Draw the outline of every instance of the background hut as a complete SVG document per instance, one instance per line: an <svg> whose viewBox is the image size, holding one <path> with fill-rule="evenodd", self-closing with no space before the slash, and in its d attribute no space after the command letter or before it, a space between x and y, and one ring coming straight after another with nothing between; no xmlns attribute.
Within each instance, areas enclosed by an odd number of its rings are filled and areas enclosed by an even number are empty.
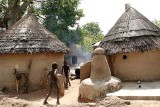
<svg viewBox="0 0 160 107"><path fill-rule="evenodd" d="M129 6L131 5L127 4L126 3L125 11L105 37L103 41L101 42L100 47L104 48L106 52L112 74L113 75L121 79L122 80L145 80L147 81L160 79L160 29L156 26L144 16L135 9Z"/></svg>
<svg viewBox="0 0 160 107"><path fill-rule="evenodd" d="M45 75L47 71L45 70L49 70L51 69L51 65L53 62L57 62L59 66L58 70L61 70L61 66L63 65L64 58L64 54L67 50L68 49L65 44L60 41L55 35L48 31L37 21L36 17L31 14L27 14L17 22L8 30L1 35L0 36L0 87L7 87L11 88L15 87L15 81L13 73L14 68L16 67L21 73L25 73L29 75L29 85L31 89L38 88L44 85ZM22 82L21 87L23 84Z"/></svg>
<svg viewBox="0 0 160 107"><path fill-rule="evenodd" d="M91 54L90 53L86 53L81 50L83 49L75 44L71 44L68 46L71 51L71 52L65 55L65 62L66 60L68 64L74 66L78 66L82 64L91 59Z"/></svg>
<svg viewBox="0 0 160 107"><path fill-rule="evenodd" d="M76 44L72 44L74 43L71 44L68 46L71 51L71 52L65 55L65 62L66 60L68 64L71 65L78 65L83 62L85 61L85 57L81 49L79 48L81 47L77 47Z"/></svg>
<svg viewBox="0 0 160 107"><path fill-rule="evenodd" d="M101 41L97 42L93 44L92 45L93 50L94 50L99 46L100 42Z"/></svg>

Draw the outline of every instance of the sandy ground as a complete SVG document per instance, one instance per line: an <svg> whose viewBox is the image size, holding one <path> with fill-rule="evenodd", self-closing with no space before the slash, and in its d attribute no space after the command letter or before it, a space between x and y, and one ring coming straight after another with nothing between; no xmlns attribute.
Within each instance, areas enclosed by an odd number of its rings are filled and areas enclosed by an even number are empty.
<svg viewBox="0 0 160 107"><path fill-rule="evenodd" d="M99 107L101 104L101 107L160 107L160 101L150 100L151 101L147 100L123 100L117 97L108 97L97 103L92 103L86 104L82 103L78 103L77 99L78 97L78 90L80 83L78 79L71 81L71 85L68 90L65 90L65 95L63 96L61 96L60 101L61 104L60 107L87 107L85 106L92 107ZM28 94L24 94L8 93L4 95L0 95L0 107L55 107L56 105L56 96L53 91L51 97L49 97L48 102L50 104L45 105L42 105L44 99L46 94L47 94L47 89L43 89L35 92L31 92Z"/></svg>
<svg viewBox="0 0 160 107"><path fill-rule="evenodd" d="M40 90L35 92L31 92L28 94L23 94L9 93L2 95L0 95L0 107L18 107L38 107L42 106L46 107L43 105L42 104L47 93L47 89L42 89L44 90ZM76 80L71 81L71 86L67 89L65 91L65 95L60 97L60 101L61 105L71 105L79 102L77 101L78 95L78 88L80 83L78 79ZM56 105L56 95L53 89L52 95L49 97L48 101L49 105L48 103L47 107L50 106ZM18 104L21 105L19 106L18 105ZM15 104L16 106L14 106Z"/></svg>

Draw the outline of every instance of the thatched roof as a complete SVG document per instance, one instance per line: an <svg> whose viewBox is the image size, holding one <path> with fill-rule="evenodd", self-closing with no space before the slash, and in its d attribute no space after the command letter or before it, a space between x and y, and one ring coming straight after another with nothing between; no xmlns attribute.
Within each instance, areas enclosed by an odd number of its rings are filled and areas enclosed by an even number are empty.
<svg viewBox="0 0 160 107"><path fill-rule="evenodd" d="M122 15L104 38L103 42L102 40L99 46L105 49L106 53L108 54L112 54L124 52L143 51L151 50L155 50L160 49L160 28L159 28L156 26L144 16L135 9L131 7L129 6L131 5L126 4L126 10Z"/></svg>
<svg viewBox="0 0 160 107"><path fill-rule="evenodd" d="M48 52L66 52L68 48L67 48L65 44L60 41L56 36L44 28L37 20L35 16L29 13L29 14L26 15L17 22L9 29L1 35L0 36L0 53L31 53Z"/></svg>

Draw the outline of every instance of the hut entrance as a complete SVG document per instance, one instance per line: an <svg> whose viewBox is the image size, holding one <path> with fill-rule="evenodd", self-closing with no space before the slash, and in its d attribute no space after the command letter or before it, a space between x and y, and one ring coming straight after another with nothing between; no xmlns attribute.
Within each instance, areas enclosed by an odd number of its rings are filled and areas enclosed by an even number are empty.
<svg viewBox="0 0 160 107"><path fill-rule="evenodd" d="M77 64L77 56L73 55L75 56L72 56L72 64Z"/></svg>

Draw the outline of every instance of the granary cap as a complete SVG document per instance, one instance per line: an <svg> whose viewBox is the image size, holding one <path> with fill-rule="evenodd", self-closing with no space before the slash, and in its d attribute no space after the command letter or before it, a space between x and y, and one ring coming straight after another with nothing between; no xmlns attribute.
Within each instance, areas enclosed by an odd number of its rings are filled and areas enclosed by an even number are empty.
<svg viewBox="0 0 160 107"><path fill-rule="evenodd" d="M98 47L98 49L97 47L94 51L94 55L104 55L105 53L103 48Z"/></svg>
<svg viewBox="0 0 160 107"><path fill-rule="evenodd" d="M105 50L106 54L110 55L118 53L126 52L141 51L141 52L151 50L160 50L160 28L158 27L149 20L143 15L137 11L137 10L130 6L130 4L125 4L125 11L118 20L115 24L109 31L101 42L99 46L103 48Z"/></svg>
<svg viewBox="0 0 160 107"><path fill-rule="evenodd" d="M32 53L49 52L62 52L64 53L69 51L69 47L68 49L67 46L57 38L57 36L50 32L46 29L38 22L36 17L31 13L28 13L22 18L18 21L9 29L1 35L0 36L0 53Z"/></svg>

